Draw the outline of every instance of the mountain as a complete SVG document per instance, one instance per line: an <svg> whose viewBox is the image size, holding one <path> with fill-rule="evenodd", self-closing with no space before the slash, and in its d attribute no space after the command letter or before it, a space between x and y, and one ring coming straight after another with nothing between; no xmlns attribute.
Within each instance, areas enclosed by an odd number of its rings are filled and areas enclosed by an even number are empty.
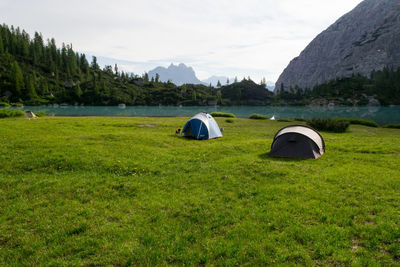
<svg viewBox="0 0 400 267"><path fill-rule="evenodd" d="M373 70L381 70L385 67L396 68L400 66L400 0L365 0L350 12L340 18L332 25L320 34L303 50L299 56L293 59L280 76L276 83L275 92L283 90L288 91L290 87L313 88L315 85L324 83L337 78L350 77L354 74L358 74L369 77Z"/></svg>
<svg viewBox="0 0 400 267"><path fill-rule="evenodd" d="M148 72L149 79L156 78L156 74L160 75L159 76L159 81L166 82L170 80L173 83L177 85L190 84L202 84L202 82L197 78L195 73L192 67L189 67L182 63L178 65L176 65L172 64L167 68L163 67L158 67Z"/></svg>
<svg viewBox="0 0 400 267"><path fill-rule="evenodd" d="M275 82L269 81L267 81L266 84L266 88L271 91L274 91L275 86Z"/></svg>

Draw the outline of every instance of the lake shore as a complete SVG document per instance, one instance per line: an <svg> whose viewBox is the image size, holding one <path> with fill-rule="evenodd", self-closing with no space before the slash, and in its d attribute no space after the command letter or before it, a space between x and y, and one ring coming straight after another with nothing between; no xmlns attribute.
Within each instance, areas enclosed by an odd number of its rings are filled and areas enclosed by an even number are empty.
<svg viewBox="0 0 400 267"><path fill-rule="evenodd" d="M400 123L400 106L384 107L365 107L343 106L339 107L315 106L311 107L301 106L282 106L278 107L270 106L222 106L218 107L210 106L185 106L181 107L175 106L127 106L123 108L115 106L74 106L58 107L36 106L24 106L22 110L30 110L34 112L44 111L48 115L53 116L105 116L144 117L148 116L163 117L189 117L199 112L219 112L232 113L241 118L247 118L253 114L261 114L271 117L292 119L297 118L310 119L314 117L327 117L358 118L369 119L375 121L381 125L391 123Z"/></svg>

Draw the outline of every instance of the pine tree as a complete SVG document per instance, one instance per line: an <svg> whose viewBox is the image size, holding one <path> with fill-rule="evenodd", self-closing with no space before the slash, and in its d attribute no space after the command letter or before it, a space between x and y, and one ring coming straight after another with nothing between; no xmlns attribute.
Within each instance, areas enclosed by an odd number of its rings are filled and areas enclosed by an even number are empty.
<svg viewBox="0 0 400 267"><path fill-rule="evenodd" d="M80 58L79 62L80 60L80 67L81 71L86 78L88 75L89 69L89 65L84 54L81 54Z"/></svg>
<svg viewBox="0 0 400 267"><path fill-rule="evenodd" d="M101 92L102 91L101 93L103 97L108 98L110 97L110 91L108 87L107 86L105 81L104 80L102 84L102 88Z"/></svg>
<svg viewBox="0 0 400 267"><path fill-rule="evenodd" d="M28 75L26 81L26 87L28 100L33 100L38 98L37 92L36 92L34 84L34 78L30 75Z"/></svg>
<svg viewBox="0 0 400 267"><path fill-rule="evenodd" d="M70 72L72 76L76 74L78 70L77 70L78 68L75 56L75 54L72 48L72 45L68 45L66 46L67 50L67 65Z"/></svg>
<svg viewBox="0 0 400 267"><path fill-rule="evenodd" d="M118 72L118 68L117 64L115 64L114 69L116 75L120 74Z"/></svg>
<svg viewBox="0 0 400 267"><path fill-rule="evenodd" d="M83 93L80 87L79 82L75 87L75 96L79 99Z"/></svg>
<svg viewBox="0 0 400 267"><path fill-rule="evenodd" d="M40 83L40 94L41 96L45 96L49 95L49 91L48 84L45 80L42 80Z"/></svg>
<svg viewBox="0 0 400 267"><path fill-rule="evenodd" d="M235 75L234 83L237 83L238 81L237 75L236 77Z"/></svg>
<svg viewBox="0 0 400 267"><path fill-rule="evenodd" d="M0 54L4 53L4 48L2 35L0 35Z"/></svg>
<svg viewBox="0 0 400 267"><path fill-rule="evenodd" d="M145 74L144 72L143 79L146 84L147 83L149 82L149 77L147 71Z"/></svg>
<svg viewBox="0 0 400 267"><path fill-rule="evenodd" d="M219 80L218 79L217 86L219 89L221 86L221 84Z"/></svg>
<svg viewBox="0 0 400 267"><path fill-rule="evenodd" d="M226 83L228 86L230 82L229 78L228 77Z"/></svg>
<svg viewBox="0 0 400 267"><path fill-rule="evenodd" d="M99 65L97 63L97 59L94 55L92 58L91 68L96 71L99 69Z"/></svg>
<svg viewBox="0 0 400 267"><path fill-rule="evenodd" d="M221 91L218 91L217 94L217 98L218 104L222 104L222 96Z"/></svg>
<svg viewBox="0 0 400 267"><path fill-rule="evenodd" d="M96 76L95 72L92 72L92 73L93 89L95 97L97 98L99 95L99 90L98 85L96 80Z"/></svg>
<svg viewBox="0 0 400 267"><path fill-rule="evenodd" d="M43 39L42 35L36 32L35 32L33 41L34 49L35 52L38 60L40 62L42 60L43 56L43 47L44 49Z"/></svg>
<svg viewBox="0 0 400 267"><path fill-rule="evenodd" d="M262 84L265 88L266 84L266 80L265 77L263 77L260 83L261 86Z"/></svg>
<svg viewBox="0 0 400 267"><path fill-rule="evenodd" d="M11 78L12 82L13 90L12 90L16 97L20 97L23 89L24 89L24 79L21 68L20 68L18 63L16 62L18 61L14 61L11 68Z"/></svg>

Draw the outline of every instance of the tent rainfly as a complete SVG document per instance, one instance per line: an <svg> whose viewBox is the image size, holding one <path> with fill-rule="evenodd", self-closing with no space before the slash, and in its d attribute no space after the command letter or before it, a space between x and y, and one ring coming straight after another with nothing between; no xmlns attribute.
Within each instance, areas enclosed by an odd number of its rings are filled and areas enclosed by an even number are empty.
<svg viewBox="0 0 400 267"><path fill-rule="evenodd" d="M291 125L293 126L288 126L278 131L275 136L272 144L270 153L268 155L272 157L300 158L306 159L311 158L315 159L318 158L325 153L325 144L323 139L321 135L316 131L312 128L300 125Z"/></svg>
<svg viewBox="0 0 400 267"><path fill-rule="evenodd" d="M222 137L221 131L216 121L211 115L207 113L201 112L192 117L185 125L181 133L186 137L191 137L198 140L206 140L215 138Z"/></svg>

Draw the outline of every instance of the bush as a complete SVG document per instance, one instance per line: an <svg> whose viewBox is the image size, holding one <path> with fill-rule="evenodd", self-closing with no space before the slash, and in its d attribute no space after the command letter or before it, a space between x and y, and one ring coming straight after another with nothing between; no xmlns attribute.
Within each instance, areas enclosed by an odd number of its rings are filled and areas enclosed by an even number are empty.
<svg viewBox="0 0 400 267"><path fill-rule="evenodd" d="M308 119L300 118L294 118L294 121L306 122L307 120Z"/></svg>
<svg viewBox="0 0 400 267"><path fill-rule="evenodd" d="M345 132L349 126L350 124L348 121L344 120L340 120L329 118L314 118L312 119L307 121L308 126L309 125L317 130L335 132Z"/></svg>
<svg viewBox="0 0 400 267"><path fill-rule="evenodd" d="M15 103L10 104L14 107L23 107L23 104L18 102L16 103Z"/></svg>
<svg viewBox="0 0 400 267"><path fill-rule="evenodd" d="M234 120L232 119L226 119L225 122L230 123L234 123Z"/></svg>
<svg viewBox="0 0 400 267"><path fill-rule="evenodd" d="M210 115L214 117L223 117L236 118L236 116L234 114L230 113L216 112L212 112Z"/></svg>
<svg viewBox="0 0 400 267"><path fill-rule="evenodd" d="M46 116L46 112L44 111L40 111L34 114L38 117L42 117Z"/></svg>
<svg viewBox="0 0 400 267"><path fill-rule="evenodd" d="M258 114L253 114L251 115L250 115L249 119L254 119L265 120L269 119L269 117L264 115Z"/></svg>
<svg viewBox="0 0 400 267"><path fill-rule="evenodd" d="M400 123L396 124L389 124L382 126L385 128L387 128L400 129Z"/></svg>
<svg viewBox="0 0 400 267"><path fill-rule="evenodd" d="M279 122L291 122L292 120L284 118L281 118L276 120Z"/></svg>
<svg viewBox="0 0 400 267"><path fill-rule="evenodd" d="M2 109L1 109L0 110L0 118L15 117L21 117L25 115L25 113L23 111L19 110Z"/></svg>
<svg viewBox="0 0 400 267"><path fill-rule="evenodd" d="M0 107L10 107L10 105L8 103L4 102L0 102Z"/></svg>
<svg viewBox="0 0 400 267"><path fill-rule="evenodd" d="M370 127L379 127L379 125L375 122L371 120L364 119L350 118L337 118L337 120L342 121L346 121L350 123L350 124L357 125L362 125Z"/></svg>

